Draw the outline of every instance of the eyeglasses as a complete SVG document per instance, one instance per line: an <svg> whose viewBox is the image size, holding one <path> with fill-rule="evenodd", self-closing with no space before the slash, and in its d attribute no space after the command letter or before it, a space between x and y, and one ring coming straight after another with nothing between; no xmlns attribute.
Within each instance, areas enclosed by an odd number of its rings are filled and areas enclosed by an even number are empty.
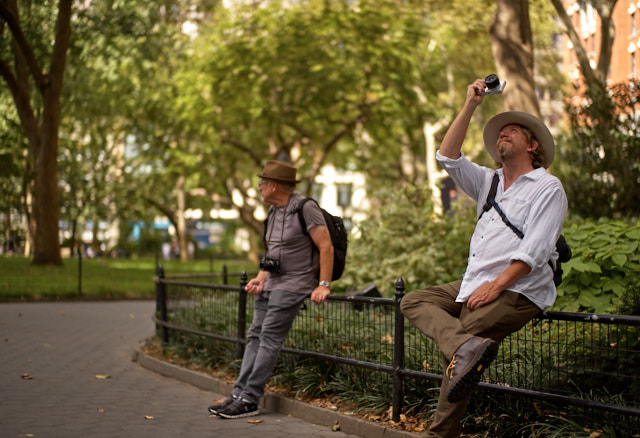
<svg viewBox="0 0 640 438"><path fill-rule="evenodd" d="M258 182L258 186L260 189L263 185L271 183L271 181L269 180L261 180Z"/></svg>

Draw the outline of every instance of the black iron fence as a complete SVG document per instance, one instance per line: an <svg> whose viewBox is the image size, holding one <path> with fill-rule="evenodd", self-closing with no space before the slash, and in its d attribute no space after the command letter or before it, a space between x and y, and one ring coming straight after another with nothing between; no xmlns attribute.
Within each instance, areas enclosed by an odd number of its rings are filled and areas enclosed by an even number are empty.
<svg viewBox="0 0 640 438"><path fill-rule="evenodd" d="M523 328L503 341L497 358L480 382L479 387L490 391L546 401L562 406L575 406L600 412L616 414L626 422L624 430L640 430L640 317L586 314L544 311ZM392 391L392 420L399 421L404 393L413 389L406 381L441 381L443 360L434 343L405 320L398 308L404 294L404 283L400 278L395 286L395 299L333 295L322 305L314 305L306 301L295 321L282 352L353 366L388 375L388 393ZM245 335L252 318L252 296L243 291L248 278L246 273L211 274L207 279L165 276L160 266L156 281L158 314L156 320L163 342L168 342L171 330L236 344L235 358L241 359L246 340ZM215 277L228 279L226 284L212 284Z"/></svg>

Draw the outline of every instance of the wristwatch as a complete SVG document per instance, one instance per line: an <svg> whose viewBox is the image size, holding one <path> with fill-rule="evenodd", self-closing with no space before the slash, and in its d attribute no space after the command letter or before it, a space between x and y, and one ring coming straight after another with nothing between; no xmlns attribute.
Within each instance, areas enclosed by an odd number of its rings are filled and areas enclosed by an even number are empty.
<svg viewBox="0 0 640 438"><path fill-rule="evenodd" d="M319 286L326 287L326 288L330 288L330 282L326 281L320 281L319 284Z"/></svg>

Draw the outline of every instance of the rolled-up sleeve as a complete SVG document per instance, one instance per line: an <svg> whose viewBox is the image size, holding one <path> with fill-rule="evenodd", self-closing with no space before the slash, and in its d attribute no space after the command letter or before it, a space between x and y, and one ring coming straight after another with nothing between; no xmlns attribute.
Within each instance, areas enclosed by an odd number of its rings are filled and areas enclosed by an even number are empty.
<svg viewBox="0 0 640 438"><path fill-rule="evenodd" d="M436 154L436 159L445 170L451 177L457 186L471 198L478 201L488 175L493 172L489 169L478 165L470 161L461 152L461 156L457 159L452 159L441 155L438 150Z"/></svg>

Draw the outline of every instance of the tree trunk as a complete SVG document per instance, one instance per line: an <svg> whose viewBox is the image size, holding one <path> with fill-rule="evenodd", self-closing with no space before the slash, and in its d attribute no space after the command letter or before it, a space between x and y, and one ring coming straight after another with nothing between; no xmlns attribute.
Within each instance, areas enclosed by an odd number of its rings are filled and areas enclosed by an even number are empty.
<svg viewBox="0 0 640 438"><path fill-rule="evenodd" d="M72 224L71 236L69 241L70 257L73 258L74 256L76 245L77 222L77 217L70 220Z"/></svg>
<svg viewBox="0 0 640 438"><path fill-rule="evenodd" d="M34 206L33 210L36 226L34 242L34 252L33 265L62 265L60 250L59 229L59 209L57 179L57 155L58 149L57 124L50 127L55 133L44 134L40 146L35 148L34 167L35 178L34 183Z"/></svg>
<svg viewBox="0 0 640 438"><path fill-rule="evenodd" d="M506 110L517 110L527 112L540 118L540 109L535 90L533 75L533 45L528 6L528 0L497 0L497 7L490 24L490 31L492 39L492 51L495 59L498 76L508 84L504 92L504 104Z"/></svg>
<svg viewBox="0 0 640 438"><path fill-rule="evenodd" d="M58 135L60 112L60 102L67 52L70 40L71 0L59 0L49 71L44 73L35 54L26 37L20 24L19 11L16 0L0 2L0 15L11 32L14 57L14 68L4 59L0 59L0 74L4 79L12 95L25 135L28 139L34 166L34 197L33 216L35 225L33 265L62 265L59 236L59 211L57 185L57 169ZM30 79L34 82L35 88L41 93L42 108L34 111L29 84ZM48 45L52 42L41 42Z"/></svg>
<svg viewBox="0 0 640 438"><path fill-rule="evenodd" d="M443 180L448 174L442 170L438 170L438 166L436 160L436 152L437 148L436 144L435 135L445 124L441 122L434 124L427 122L423 123L423 133L425 138L426 150L426 165L428 178L428 182L434 207L434 211L437 215L441 215L443 212L443 208L440 185Z"/></svg>
<svg viewBox="0 0 640 438"><path fill-rule="evenodd" d="M5 254L8 253L9 249L9 243L11 239L11 217L10 219L11 213L11 206L9 206L5 215L4 216L4 249L3 253Z"/></svg>
<svg viewBox="0 0 640 438"><path fill-rule="evenodd" d="M176 233L177 233L180 251L180 257L181 261L189 261L188 246L188 236L185 217L186 201L186 195L184 187L185 181L184 175L180 175L178 179L176 188L177 194L177 205L176 220L177 224Z"/></svg>
<svg viewBox="0 0 640 438"><path fill-rule="evenodd" d="M35 225L32 214L32 194L29 185L28 177L26 175L23 180L23 191L24 201L23 205L25 221L25 237L24 256L28 256L32 255L33 245L33 240L35 233Z"/></svg>

